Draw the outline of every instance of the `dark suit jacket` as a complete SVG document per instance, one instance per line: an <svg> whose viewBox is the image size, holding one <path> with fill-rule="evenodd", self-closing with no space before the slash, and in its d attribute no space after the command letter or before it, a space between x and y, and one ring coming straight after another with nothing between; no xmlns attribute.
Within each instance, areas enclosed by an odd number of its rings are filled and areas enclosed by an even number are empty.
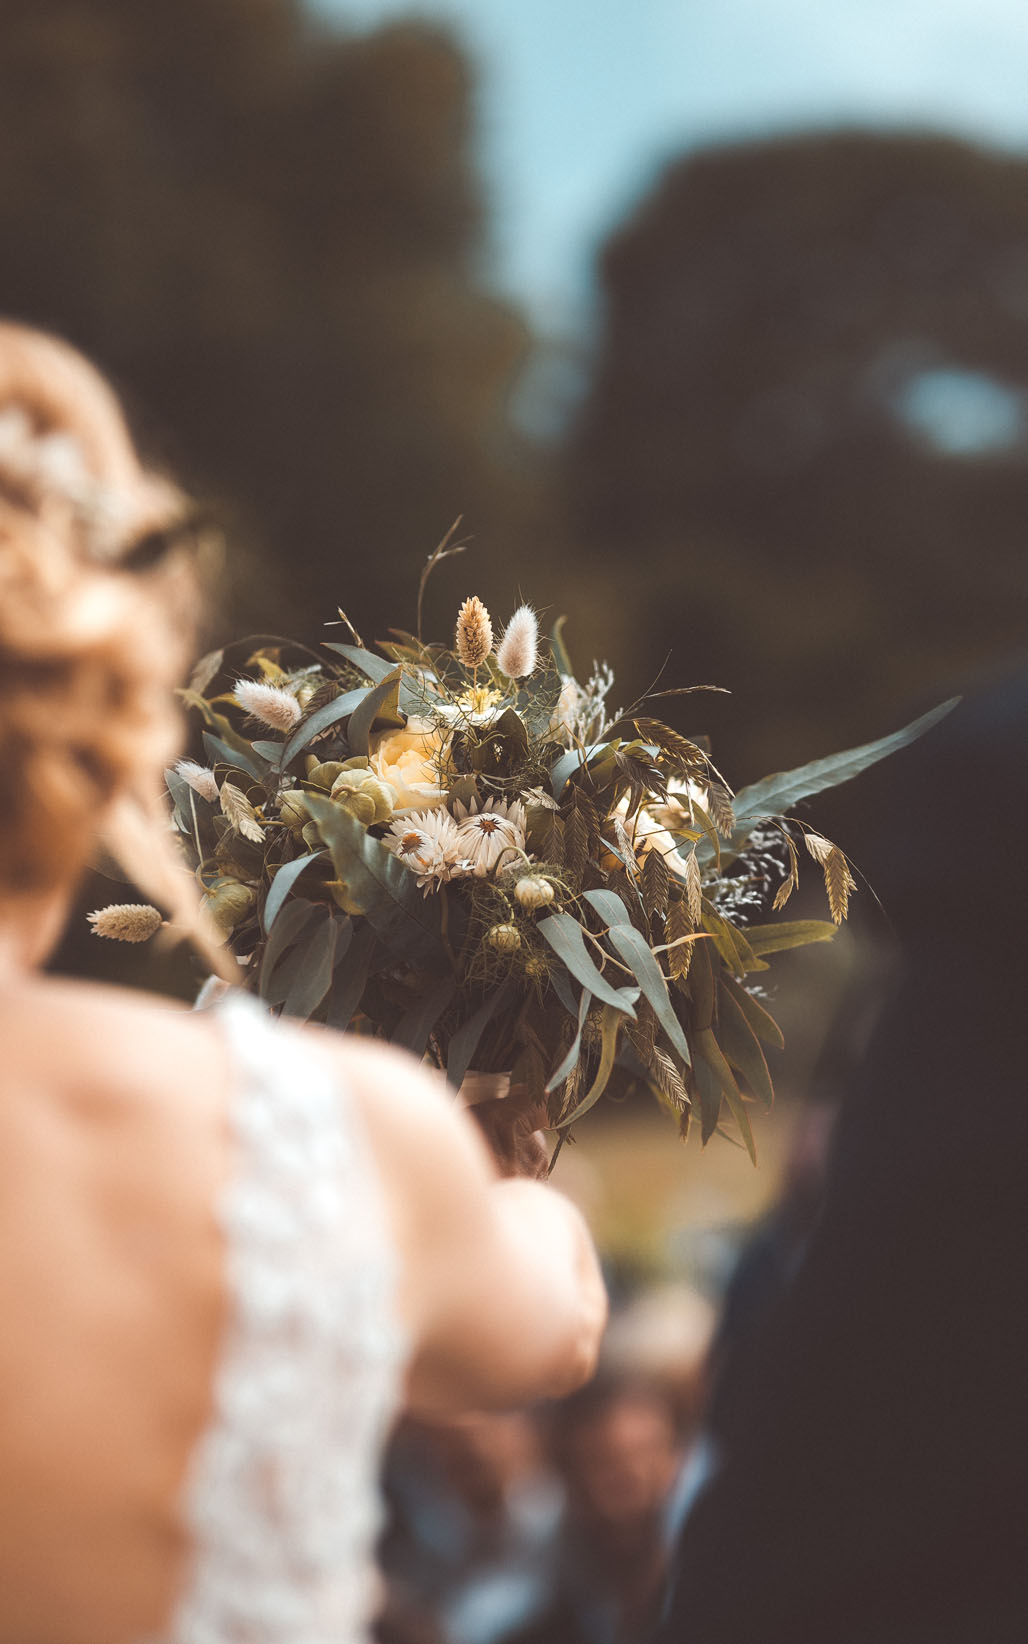
<svg viewBox="0 0 1028 1644"><path fill-rule="evenodd" d="M723 1468L684 1526L661 1644L1025 1644L1028 1639L1028 727L1027 675L967 706L908 754L890 809L887 846L870 875L908 939L908 971L856 1079L839 1125L825 1208L793 1286L756 1347L745 1400L737 1400Z"/></svg>

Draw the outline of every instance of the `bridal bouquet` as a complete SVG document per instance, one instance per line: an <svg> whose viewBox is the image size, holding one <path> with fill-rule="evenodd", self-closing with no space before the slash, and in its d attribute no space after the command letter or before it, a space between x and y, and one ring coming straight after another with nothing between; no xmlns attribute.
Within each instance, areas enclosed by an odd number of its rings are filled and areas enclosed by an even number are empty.
<svg viewBox="0 0 1028 1644"><path fill-rule="evenodd" d="M746 1148L754 1152L747 1103L773 1100L764 1047L783 1042L756 983L776 951L829 938L845 916L854 881L844 852L788 812L800 801L855 774L923 732L945 708L876 743L762 781L733 796L701 739L686 738L638 705L622 712L607 707L613 677L606 667L576 681L557 627L546 641L529 606L515 611L498 641L486 607L472 596L460 608L450 647L397 631L374 651L360 642L323 644L315 652L290 642L252 640L203 660L184 699L202 718L203 763L183 760L167 777L175 823L212 917L244 966L248 985L277 1011L385 1038L433 1061L457 1088L471 1069L509 1075L563 1133L602 1096L618 1067L647 1084L686 1129L695 1116L705 1141L730 1116ZM824 875L829 920L774 920L796 886L803 857Z"/></svg>

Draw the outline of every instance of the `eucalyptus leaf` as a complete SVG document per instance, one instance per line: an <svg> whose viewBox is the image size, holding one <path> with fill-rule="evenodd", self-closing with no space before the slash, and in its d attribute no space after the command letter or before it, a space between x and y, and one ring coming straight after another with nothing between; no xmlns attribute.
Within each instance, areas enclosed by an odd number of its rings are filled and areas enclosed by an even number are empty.
<svg viewBox="0 0 1028 1644"><path fill-rule="evenodd" d="M271 766L278 770L281 762L281 754L285 743L279 741L258 739L253 741L251 745L253 752L266 761Z"/></svg>
<svg viewBox="0 0 1028 1644"><path fill-rule="evenodd" d="M645 939L632 925L625 923L611 926L608 932L608 939L621 957L631 968L644 995L673 1047L686 1065L691 1063L691 1055L687 1039L671 1003L666 981L658 963Z"/></svg>
<svg viewBox="0 0 1028 1644"><path fill-rule="evenodd" d="M634 1019L635 1013L597 968L587 950L582 929L572 916L559 912L550 915L538 922L537 929L573 976L599 1000L623 1012Z"/></svg>
<svg viewBox="0 0 1028 1644"><path fill-rule="evenodd" d="M509 979L503 982L460 1028L450 1037L447 1054L446 1077L455 1089L459 1088L470 1065L486 1028L497 1012L506 1006L514 992L513 982Z"/></svg>
<svg viewBox="0 0 1028 1644"><path fill-rule="evenodd" d="M374 837L350 814L324 797L308 792L305 803L331 855L337 877L346 888L349 914L364 914L388 948L399 958L414 966L451 968L440 934L440 915L437 899L424 899L414 877L384 845Z"/></svg>
<svg viewBox="0 0 1028 1644"><path fill-rule="evenodd" d="M771 775L736 794L734 805L737 826L731 840L731 849L738 854L743 849L754 825L763 818L785 814L801 801L852 779L884 758L910 744L935 726L956 707L961 698L951 698L896 732L867 744L816 760L787 772Z"/></svg>
<svg viewBox="0 0 1028 1644"><path fill-rule="evenodd" d="M261 961L259 992L262 997L268 998L275 985L274 975L279 959L298 938L303 929L320 911L321 905L298 899L288 904L276 920L274 928L266 944ZM281 998L286 997L283 991Z"/></svg>
<svg viewBox="0 0 1028 1644"><path fill-rule="evenodd" d="M757 926L747 926L746 936L753 953L759 958L771 953L832 939L838 934L838 927L833 923L811 920L804 920Z"/></svg>
<svg viewBox="0 0 1028 1644"><path fill-rule="evenodd" d="M263 914L263 925L266 934L270 933L273 924L289 892L293 888L300 876L313 861L325 856L326 852L322 850L298 858L279 868L276 873L264 905Z"/></svg>
<svg viewBox="0 0 1028 1644"><path fill-rule="evenodd" d="M555 763L550 772L550 783L554 798L559 799L570 777L578 770L585 767L590 760L602 752L607 744L597 744L584 749L573 748L562 755Z"/></svg>
<svg viewBox="0 0 1028 1644"><path fill-rule="evenodd" d="M205 730L202 737L204 748L212 765L221 764L242 772L259 782L263 781L267 773L267 767L260 764L249 751L242 751L229 745L224 740Z"/></svg>
<svg viewBox="0 0 1028 1644"><path fill-rule="evenodd" d="M734 994L725 986L723 977L719 995L718 1037L721 1048L727 1060L743 1077L754 1094L769 1108L773 1105L774 1093L772 1081L765 1057L758 1040L743 1010Z"/></svg>
<svg viewBox="0 0 1028 1644"><path fill-rule="evenodd" d="M341 1031L348 1028L366 987L377 940L373 928L365 921L352 926L352 938L341 961L337 950L335 973L325 1003L325 1018L327 1025Z"/></svg>
<svg viewBox="0 0 1028 1644"><path fill-rule="evenodd" d="M315 737L351 715L367 693L365 687L345 693L325 704L298 725L282 747L279 765L279 769L284 771L292 761Z"/></svg>
<svg viewBox="0 0 1028 1644"><path fill-rule="evenodd" d="M577 1017L577 1008L569 974L564 965L558 965L549 971L549 980L559 1000L573 1020Z"/></svg>
<svg viewBox="0 0 1028 1644"><path fill-rule="evenodd" d="M574 678L572 665L563 638L563 630L567 620L566 616L561 616L554 622L550 635L550 642L555 662L559 671L563 678L570 679Z"/></svg>
<svg viewBox="0 0 1028 1644"><path fill-rule="evenodd" d="M696 1036L698 1057L709 1064L736 1122L752 1163L756 1164L756 1149L748 1114L731 1069L712 1031L708 1030Z"/></svg>
<svg viewBox="0 0 1028 1644"><path fill-rule="evenodd" d="M399 670L395 670L365 695L351 716L348 731L348 739L352 754L358 756L368 756L370 752L370 735L376 719L380 717L387 718L397 727L403 723L398 713L398 699L401 674Z"/></svg>
<svg viewBox="0 0 1028 1644"><path fill-rule="evenodd" d="M577 1016L577 1031L567 1053L545 1086L547 1095L568 1078L579 1059L583 1029L592 997L588 990L582 989Z"/></svg>
<svg viewBox="0 0 1028 1644"><path fill-rule="evenodd" d="M379 683L395 671L395 664L361 647L335 642L326 642L323 647L343 656L357 667L375 683Z"/></svg>
<svg viewBox="0 0 1028 1644"><path fill-rule="evenodd" d="M698 1098L701 1128L701 1140L705 1146L718 1127L723 1097L721 1081L707 1060L697 1053L693 1070L693 1086Z"/></svg>
<svg viewBox="0 0 1028 1644"><path fill-rule="evenodd" d="M424 1054L431 1032L452 999L456 990L456 979L452 974L444 976L415 1001L401 1019L391 1037L392 1041L419 1057Z"/></svg>
<svg viewBox="0 0 1028 1644"><path fill-rule="evenodd" d="M595 1105L606 1088L615 1062L618 1033L624 1021L623 1013L609 1005L604 1005L600 1021L601 1053L600 1062L592 1085L586 1095L570 1113L561 1117L560 1128L568 1127L579 1119Z"/></svg>
<svg viewBox="0 0 1028 1644"><path fill-rule="evenodd" d="M302 953L302 962L297 969L284 1002L283 1014L307 1021L324 999L332 980L338 931L336 918L325 908L324 917L315 924L299 949Z"/></svg>
<svg viewBox="0 0 1028 1644"><path fill-rule="evenodd" d="M784 1049L785 1041L779 1025L757 1000L748 992L744 986L725 972L721 978L721 984L731 995L746 1018L749 1025L758 1038L780 1050Z"/></svg>
<svg viewBox="0 0 1028 1644"><path fill-rule="evenodd" d="M628 923L627 911L620 897L614 892L605 889L589 890L583 894L583 899L589 903L608 926Z"/></svg>

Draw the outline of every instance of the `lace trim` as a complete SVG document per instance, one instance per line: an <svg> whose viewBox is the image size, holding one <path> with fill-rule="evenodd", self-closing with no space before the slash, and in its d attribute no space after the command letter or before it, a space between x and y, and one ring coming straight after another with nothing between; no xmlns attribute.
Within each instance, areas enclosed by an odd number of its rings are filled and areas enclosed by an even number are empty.
<svg viewBox="0 0 1028 1644"><path fill-rule="evenodd" d="M221 1202L231 1315L215 1385L215 1413L195 1458L185 1509L195 1548L189 1584L167 1636L168 1644L355 1644L363 1639L374 1588L370 1553L380 1521L378 1463L385 1430L395 1407L403 1340L390 1307L395 1267L378 1193L357 1125L331 1067L298 1038L279 1028L253 1000L236 994L216 1007L233 1051L239 1086L231 1109L237 1166Z"/></svg>

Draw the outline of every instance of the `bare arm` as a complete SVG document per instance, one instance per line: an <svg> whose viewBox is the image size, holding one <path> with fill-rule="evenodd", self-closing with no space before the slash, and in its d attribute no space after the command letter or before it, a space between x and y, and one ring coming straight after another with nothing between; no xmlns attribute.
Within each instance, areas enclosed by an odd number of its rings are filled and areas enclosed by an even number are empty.
<svg viewBox="0 0 1028 1644"><path fill-rule="evenodd" d="M595 1252L583 1218L564 1196L539 1182L499 1179L475 1126L457 1109L441 1081L404 1056L380 1046L351 1040L338 1048L349 1086L357 1093L390 1204L402 1265L400 1307L416 1344L409 1386L410 1403L425 1410L513 1404L569 1391L592 1373L606 1316L606 1299Z"/></svg>

